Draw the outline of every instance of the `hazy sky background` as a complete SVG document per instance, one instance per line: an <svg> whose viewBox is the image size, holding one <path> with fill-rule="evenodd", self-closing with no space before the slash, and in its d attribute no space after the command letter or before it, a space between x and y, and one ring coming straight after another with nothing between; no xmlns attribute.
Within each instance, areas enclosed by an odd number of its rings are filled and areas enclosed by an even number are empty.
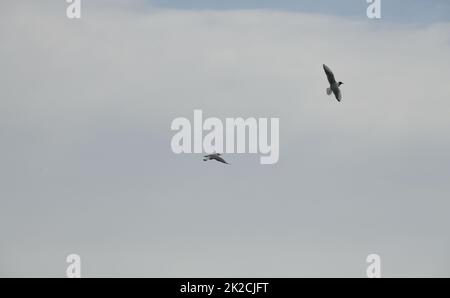
<svg viewBox="0 0 450 298"><path fill-rule="evenodd" d="M374 253L381 255L383 276L450 276L450 139L450 1L383 1L381 21L366 19L366 1L83 1L81 21L65 18L66 1L5 1L0 4L0 276L65 276L67 254L76 253L82 257L82 276L203 277L244 277L365 276L367 254ZM174 155L170 149L171 121L176 117L193 117L193 109L202 109L205 117L280 117L280 159L277 165L260 165L258 155L226 155L231 166L201 161L201 155ZM327 83L321 64L327 63L344 83L342 104L325 94Z"/></svg>

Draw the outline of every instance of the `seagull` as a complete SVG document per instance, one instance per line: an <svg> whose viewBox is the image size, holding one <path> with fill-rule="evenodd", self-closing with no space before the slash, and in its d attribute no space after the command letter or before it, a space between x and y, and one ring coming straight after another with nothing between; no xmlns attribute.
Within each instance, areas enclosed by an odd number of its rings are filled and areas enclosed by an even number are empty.
<svg viewBox="0 0 450 298"><path fill-rule="evenodd" d="M215 154L211 154L204 156L203 161L214 160L227 164L230 164L228 163L221 157L219 156L222 154L218 153L213 153Z"/></svg>
<svg viewBox="0 0 450 298"><path fill-rule="evenodd" d="M342 94L339 87L344 83L340 82L336 82L334 75L330 68L327 65L323 64L323 67L328 79L330 86L330 87L326 89L327 94L330 95L332 94L333 92L338 102L340 102L342 99Z"/></svg>

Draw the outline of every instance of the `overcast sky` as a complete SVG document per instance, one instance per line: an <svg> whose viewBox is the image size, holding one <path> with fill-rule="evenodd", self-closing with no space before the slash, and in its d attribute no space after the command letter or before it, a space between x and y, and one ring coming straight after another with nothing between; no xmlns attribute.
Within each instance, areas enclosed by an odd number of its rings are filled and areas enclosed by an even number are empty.
<svg viewBox="0 0 450 298"><path fill-rule="evenodd" d="M82 276L197 277L317 277L365 276L367 254L377 253L381 256L383 276L450 276L450 138L450 2L445 0L417 1L383 1L381 21L366 19L366 1L247 1L83 1L81 20L67 20L65 1L6 1L0 5L0 276L65 276L67 254L76 253L82 257ZM177 117L193 118L193 109L202 109L205 117L280 117L280 161L274 165L261 165L257 154L226 154L231 166L201 160L201 154L173 154L170 147L172 120ZM326 96L327 81L321 65L326 62L342 82L343 103Z"/></svg>

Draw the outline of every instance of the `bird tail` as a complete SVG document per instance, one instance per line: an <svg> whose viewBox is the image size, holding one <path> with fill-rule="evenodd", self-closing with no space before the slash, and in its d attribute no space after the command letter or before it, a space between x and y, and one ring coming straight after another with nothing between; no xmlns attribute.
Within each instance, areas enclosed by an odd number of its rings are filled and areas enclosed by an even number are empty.
<svg viewBox="0 0 450 298"><path fill-rule="evenodd" d="M207 161L206 157L205 159L204 157L203 161Z"/></svg>
<svg viewBox="0 0 450 298"><path fill-rule="evenodd" d="M331 95L332 93L332 92L331 88L328 88L326 89L327 95Z"/></svg>

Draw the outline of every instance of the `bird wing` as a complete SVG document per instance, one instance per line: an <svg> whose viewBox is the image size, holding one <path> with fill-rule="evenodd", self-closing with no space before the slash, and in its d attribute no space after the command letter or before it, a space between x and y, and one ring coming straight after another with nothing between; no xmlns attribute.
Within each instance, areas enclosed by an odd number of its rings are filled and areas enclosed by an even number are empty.
<svg viewBox="0 0 450 298"><path fill-rule="evenodd" d="M336 81L334 75L330 68L324 64L323 63L323 67L325 72L327 76L327 78L331 86L332 85L336 83Z"/></svg>
<svg viewBox="0 0 450 298"><path fill-rule="evenodd" d="M341 102L342 98L342 94L339 88L333 88L333 92L338 102Z"/></svg>
<svg viewBox="0 0 450 298"><path fill-rule="evenodd" d="M212 158L218 161L223 163L228 164L224 159L219 156L216 156L212 157Z"/></svg>
<svg viewBox="0 0 450 298"><path fill-rule="evenodd" d="M210 153L212 154L208 154L203 157L211 157L211 158L215 156L220 156L220 153Z"/></svg>

